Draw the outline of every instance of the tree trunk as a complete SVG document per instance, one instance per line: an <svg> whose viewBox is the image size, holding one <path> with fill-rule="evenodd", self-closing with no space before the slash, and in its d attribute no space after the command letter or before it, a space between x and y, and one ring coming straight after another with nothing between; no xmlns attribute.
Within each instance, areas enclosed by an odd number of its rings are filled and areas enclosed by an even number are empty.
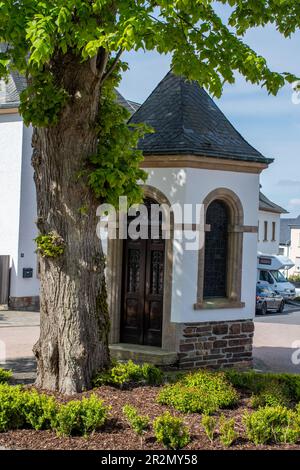
<svg viewBox="0 0 300 470"><path fill-rule="evenodd" d="M92 193L78 176L86 166L88 157L95 153L97 146L96 121L99 113L100 77L96 75L89 62L81 63L73 56L64 57L61 68L56 64L53 65L57 79L71 95L70 101L64 110L58 124L52 127L35 129L33 139L33 153L32 162L35 172L38 214L37 224L41 234L57 233L64 241L64 253L57 258L40 257L41 279L41 327L40 338L34 349L38 365L36 385L41 388L71 394L90 388L93 375L109 365L108 335L109 323L106 301L106 293L104 273L104 262L100 240L96 234L97 219L96 208L99 203Z"/></svg>

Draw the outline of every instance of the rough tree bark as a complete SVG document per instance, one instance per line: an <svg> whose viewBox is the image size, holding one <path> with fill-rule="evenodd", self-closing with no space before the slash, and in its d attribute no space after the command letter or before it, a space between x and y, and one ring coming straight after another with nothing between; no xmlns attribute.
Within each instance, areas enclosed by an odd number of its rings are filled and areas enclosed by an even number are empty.
<svg viewBox="0 0 300 470"><path fill-rule="evenodd" d="M38 212L37 225L42 235L53 231L62 237L65 243L65 252L58 258L41 258L41 327L40 338L34 349L38 365L36 386L46 389L71 394L90 388L93 374L109 365L108 336L109 322L106 303L106 292L104 274L104 262L100 241L96 234L97 219L96 215L97 201L90 190L78 179L78 174L86 165L87 157L95 153L97 147L96 122L99 111L99 101L101 86L101 73L95 67L95 62L80 63L72 54L57 59L52 65L56 78L70 94L71 99L63 112L58 124L53 127L35 129L33 137L33 152L32 163L35 173Z"/></svg>

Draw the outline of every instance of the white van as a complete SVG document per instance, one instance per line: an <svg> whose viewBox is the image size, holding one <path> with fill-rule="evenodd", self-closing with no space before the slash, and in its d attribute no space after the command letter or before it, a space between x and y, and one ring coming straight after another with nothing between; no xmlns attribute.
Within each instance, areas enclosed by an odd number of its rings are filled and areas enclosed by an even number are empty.
<svg viewBox="0 0 300 470"><path fill-rule="evenodd" d="M266 255L258 252L258 282L261 281L267 282L274 291L281 295L286 300L294 300L296 297L296 290L294 285L288 281L281 271L283 270L287 270L294 266L294 263L289 259L281 255Z"/></svg>

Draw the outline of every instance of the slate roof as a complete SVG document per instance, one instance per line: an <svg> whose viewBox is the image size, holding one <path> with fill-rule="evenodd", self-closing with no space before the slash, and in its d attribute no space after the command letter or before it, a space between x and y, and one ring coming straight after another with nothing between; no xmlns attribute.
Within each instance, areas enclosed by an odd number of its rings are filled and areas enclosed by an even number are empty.
<svg viewBox="0 0 300 470"><path fill-rule="evenodd" d="M19 97L21 92L23 91L26 86L26 79L20 75L16 72L11 72L7 84L4 80L0 81L0 108L11 108L18 107L20 99ZM0 43L0 52L4 52L7 49L7 45L4 43Z"/></svg>
<svg viewBox="0 0 300 470"><path fill-rule="evenodd" d="M140 105L141 104L128 100L126 100L116 89L115 91L117 98L118 103L125 107L130 113L132 115L139 109Z"/></svg>
<svg viewBox="0 0 300 470"><path fill-rule="evenodd" d="M259 210L264 211L280 214L286 214L289 212L285 210L285 209L278 205L274 203L270 200L260 191L259 198Z"/></svg>
<svg viewBox="0 0 300 470"><path fill-rule="evenodd" d="M264 163L270 163L274 160L265 157L248 143L233 126L206 92L196 81L188 81L182 77L176 76L170 71L139 109L135 113L129 122L134 123L146 123L155 129L155 133L146 135L139 143L139 148L147 155L189 154L237 160L252 161Z"/></svg>
<svg viewBox="0 0 300 470"><path fill-rule="evenodd" d="M19 106L20 102L20 93L25 89L26 85L26 79L22 76L15 72L11 72L8 82L9 83L1 82L0 95L0 108L14 108Z"/></svg>
<svg viewBox="0 0 300 470"><path fill-rule="evenodd" d="M14 108L19 106L20 102L20 94L26 87L26 79L22 76L16 72L12 71L10 75L8 83L1 82L0 93L0 108ZM116 90L117 101L129 111L131 115L140 107L140 104L126 99ZM0 47L1 50L1 44Z"/></svg>
<svg viewBox="0 0 300 470"><path fill-rule="evenodd" d="M280 244L283 245L289 245L291 241L291 228L294 227L300 227L300 215L296 218L285 218L281 219L280 230Z"/></svg>

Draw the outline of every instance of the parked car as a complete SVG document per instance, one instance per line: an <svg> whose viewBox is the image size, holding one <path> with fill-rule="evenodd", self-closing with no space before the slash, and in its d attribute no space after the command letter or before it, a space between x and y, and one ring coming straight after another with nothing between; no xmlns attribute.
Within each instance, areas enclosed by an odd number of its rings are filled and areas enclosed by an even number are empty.
<svg viewBox="0 0 300 470"><path fill-rule="evenodd" d="M285 302L283 296L277 293L270 287L268 283L258 282L256 292L256 312L264 315L270 310L274 310L279 313L283 313L285 306Z"/></svg>
<svg viewBox="0 0 300 470"><path fill-rule="evenodd" d="M258 276L257 280L262 282L266 282L274 291L283 296L285 301L294 300L296 296L295 286L283 275L282 270L287 270L294 266L293 261L286 257L281 255L266 255L262 253L258 253Z"/></svg>

